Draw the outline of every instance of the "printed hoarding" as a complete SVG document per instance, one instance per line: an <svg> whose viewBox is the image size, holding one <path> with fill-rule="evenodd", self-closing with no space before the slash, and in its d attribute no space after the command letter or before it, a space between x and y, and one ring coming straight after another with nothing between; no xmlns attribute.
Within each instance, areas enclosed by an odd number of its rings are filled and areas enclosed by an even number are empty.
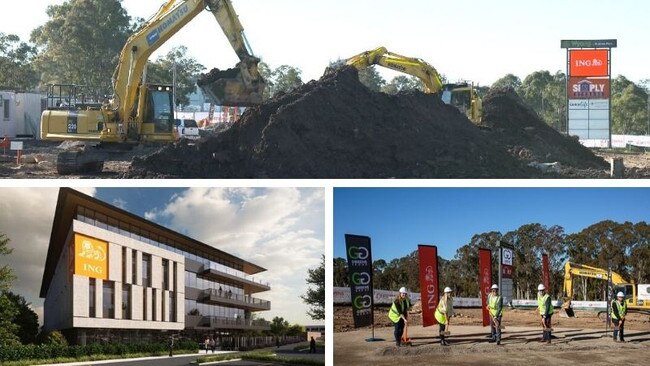
<svg viewBox="0 0 650 366"><path fill-rule="evenodd" d="M436 308L438 304L438 294L439 290L438 277L437 246L422 245L418 245L419 268L420 294L422 309L423 328L425 327L437 324L434 314Z"/></svg>
<svg viewBox="0 0 650 366"><path fill-rule="evenodd" d="M599 78L577 77L570 77L567 91L569 99L599 99L601 100L610 98L610 82L609 78Z"/></svg>
<svg viewBox="0 0 650 366"><path fill-rule="evenodd" d="M74 241L74 273L78 275L104 280L108 280L108 243L104 241L93 238L75 232Z"/></svg>
<svg viewBox="0 0 650 366"><path fill-rule="evenodd" d="M569 50L569 75L573 77L578 76L609 76L609 50L605 49L589 50L591 49L581 49L577 50Z"/></svg>
<svg viewBox="0 0 650 366"><path fill-rule="evenodd" d="M355 328L360 327L368 326L373 324L373 293L372 270L371 243L370 237L346 234L345 236L348 265L348 270L350 278L350 283L353 317Z"/></svg>

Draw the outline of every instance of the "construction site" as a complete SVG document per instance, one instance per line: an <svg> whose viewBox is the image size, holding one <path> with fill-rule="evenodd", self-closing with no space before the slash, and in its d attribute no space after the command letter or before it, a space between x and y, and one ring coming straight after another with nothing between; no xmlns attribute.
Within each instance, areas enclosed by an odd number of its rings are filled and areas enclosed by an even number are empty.
<svg viewBox="0 0 650 366"><path fill-rule="evenodd" d="M311 82L288 94L279 96L247 110L239 121L218 132L214 132L195 142L183 140L162 146L139 144L127 153L108 154L102 171L93 174L81 173L62 176L57 174L57 153L79 148L79 143L39 141L26 142L20 162L11 151L4 155L0 167L0 175L8 178L355 178L611 178L610 160L623 159L625 178L650 178L650 159L645 152L630 152L587 149L576 139L559 133L543 121L510 89L492 89L483 101L483 118L481 126L474 124L456 108L442 102L438 96L412 91L392 95L370 91L360 82L356 68L347 67Z"/></svg>

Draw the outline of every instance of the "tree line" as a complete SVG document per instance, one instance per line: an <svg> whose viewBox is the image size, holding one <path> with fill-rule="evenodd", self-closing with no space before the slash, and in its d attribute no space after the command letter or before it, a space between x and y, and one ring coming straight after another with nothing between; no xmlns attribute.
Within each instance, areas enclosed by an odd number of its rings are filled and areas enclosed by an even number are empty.
<svg viewBox="0 0 650 366"><path fill-rule="evenodd" d="M438 258L440 286L450 286L458 297L479 297L478 266L478 248L492 249L492 266L493 284L498 280L498 242L503 241L514 246L513 267L513 295L519 299L535 299L537 286L542 280L542 253L549 254L550 292L555 298L562 298L563 292L564 265L567 261L607 269L610 264L613 271L638 284L650 283L650 224L643 222L634 223L628 222L619 223L611 220L603 220L575 233L568 235L560 225L547 226L536 223L523 225L505 234L497 231L475 234L468 243L457 249L453 259ZM373 260L373 282L376 289L396 290L405 285L410 291L419 292L419 262L416 250L406 256L389 260L379 259ZM607 282L579 277L574 286L574 299L587 300L603 300L606 296ZM333 265L333 286L349 286L346 258L335 258Z"/></svg>

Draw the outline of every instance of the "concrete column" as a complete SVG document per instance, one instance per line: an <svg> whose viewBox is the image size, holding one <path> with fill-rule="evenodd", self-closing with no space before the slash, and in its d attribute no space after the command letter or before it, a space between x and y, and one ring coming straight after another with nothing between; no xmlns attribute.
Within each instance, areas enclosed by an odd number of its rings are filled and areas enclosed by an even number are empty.
<svg viewBox="0 0 650 366"><path fill-rule="evenodd" d="M130 284L132 284L132 249L130 248L125 248L126 250L126 266L125 283Z"/></svg>
<svg viewBox="0 0 650 366"><path fill-rule="evenodd" d="M122 283L120 282L114 282L114 289L115 297L114 295L115 305L114 303L115 309L114 313L115 315L115 319L121 319L123 318L122 313Z"/></svg>
<svg viewBox="0 0 650 366"><path fill-rule="evenodd" d="M137 252L136 257L137 255L136 271L137 269L136 277L137 285L142 286L143 286L142 279L142 252L138 251Z"/></svg>
<svg viewBox="0 0 650 366"><path fill-rule="evenodd" d="M151 267L152 265L151 275L152 287L158 289L162 289L162 258L157 256L152 256L152 260Z"/></svg>
<svg viewBox="0 0 650 366"><path fill-rule="evenodd" d="M185 276L184 274L185 272L185 268L184 263L177 262L176 264L177 268L176 287L176 291L179 293L185 293L185 284L184 280Z"/></svg>
<svg viewBox="0 0 650 366"><path fill-rule="evenodd" d="M165 322L169 322L170 321L169 316L169 308L170 304L169 299L169 291L163 289L162 294L162 315L163 315L161 319Z"/></svg>
<svg viewBox="0 0 650 366"><path fill-rule="evenodd" d="M168 261L168 275L167 282L169 286L168 290L173 291L174 289L174 268L175 262L171 261Z"/></svg>
<svg viewBox="0 0 650 366"><path fill-rule="evenodd" d="M143 320L143 312L144 308L143 297L143 289L141 286L133 285L131 287L131 316L132 320Z"/></svg>
<svg viewBox="0 0 650 366"><path fill-rule="evenodd" d="M152 288L146 288L146 297L144 305L145 307L146 313L146 317L143 318L143 320L153 320L152 315Z"/></svg>
<svg viewBox="0 0 650 366"><path fill-rule="evenodd" d="M109 267L108 279L111 281L122 281L122 247L119 245L113 243L109 243L108 249L109 253L108 257L108 269Z"/></svg>
<svg viewBox="0 0 650 366"><path fill-rule="evenodd" d="M103 316L103 282L100 278L95 280L96 285L95 294L95 317L98 318L102 318Z"/></svg>
<svg viewBox="0 0 650 366"><path fill-rule="evenodd" d="M73 317L89 317L89 278L84 276L73 275L73 301L72 305L73 309Z"/></svg>

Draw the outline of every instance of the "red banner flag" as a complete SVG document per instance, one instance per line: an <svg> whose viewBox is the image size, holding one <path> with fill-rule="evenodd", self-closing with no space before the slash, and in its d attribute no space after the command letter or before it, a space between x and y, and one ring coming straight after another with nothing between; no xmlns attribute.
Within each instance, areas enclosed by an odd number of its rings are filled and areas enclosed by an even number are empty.
<svg viewBox="0 0 650 366"><path fill-rule="evenodd" d="M438 292L439 288L438 283L438 273L437 250L437 246L422 245L418 245L419 267L419 275L421 295L423 327L425 327L437 324L434 313L439 301Z"/></svg>
<svg viewBox="0 0 650 366"><path fill-rule="evenodd" d="M490 325L490 315L487 308L487 300L490 289L492 284L491 261L491 250L483 248L479 248L479 281L480 285L482 309L483 321L483 326L487 326Z"/></svg>
<svg viewBox="0 0 650 366"><path fill-rule="evenodd" d="M548 292L549 290L550 292L550 276L549 269L548 256L547 254L543 254L542 259L542 271L543 283Z"/></svg>

